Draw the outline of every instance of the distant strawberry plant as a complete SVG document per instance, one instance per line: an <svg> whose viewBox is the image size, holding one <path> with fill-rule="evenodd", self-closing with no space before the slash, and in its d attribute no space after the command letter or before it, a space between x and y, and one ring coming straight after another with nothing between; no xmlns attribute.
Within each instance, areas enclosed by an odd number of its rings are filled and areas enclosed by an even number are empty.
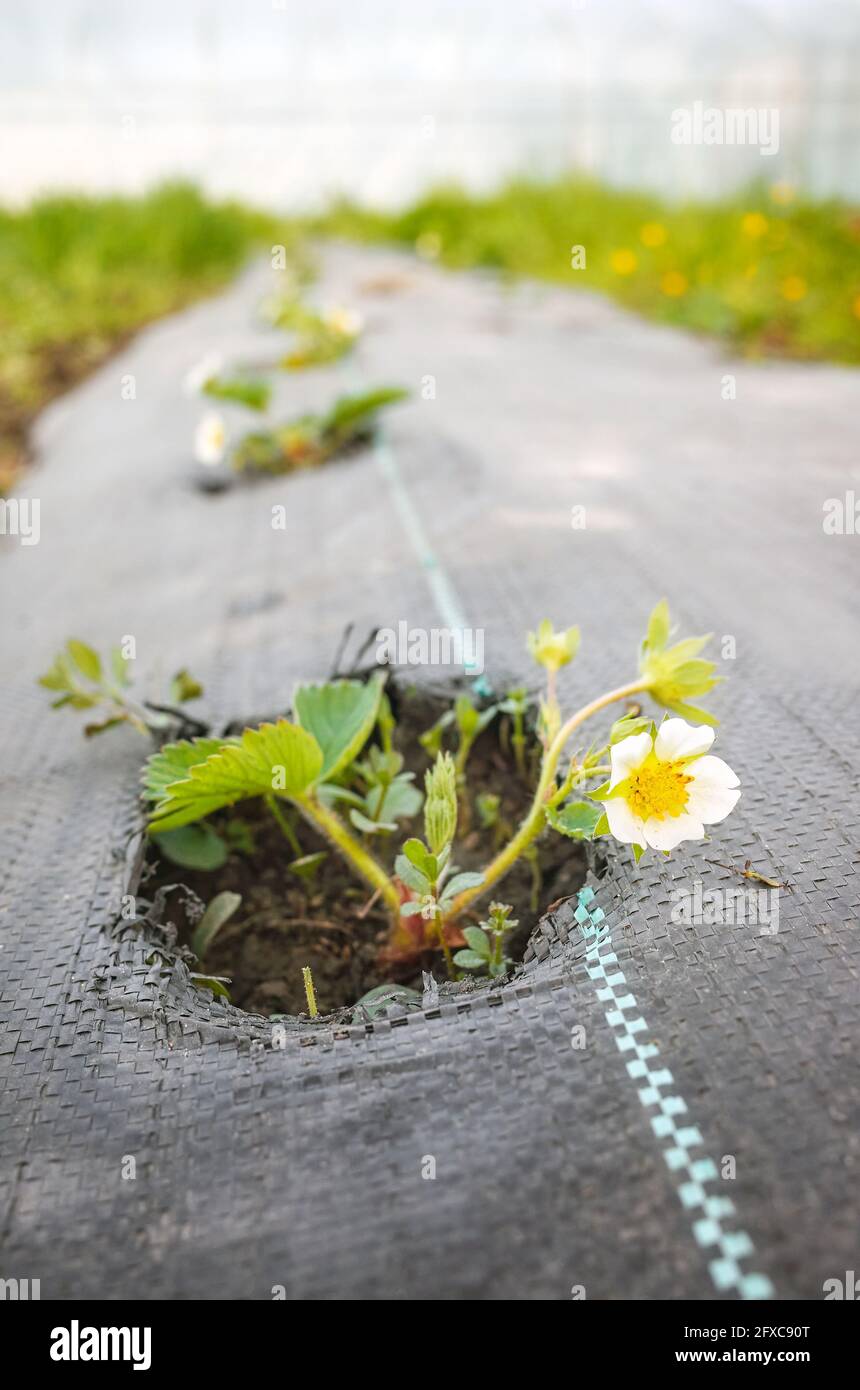
<svg viewBox="0 0 860 1390"><path fill-rule="evenodd" d="M176 707L203 695L203 689L186 670L179 671L171 680L167 696L168 704L135 698L130 689L130 660L125 657L121 647L112 648L104 660L94 648L77 639L69 639L46 673L38 679L40 685L56 694L52 709L68 708L98 715L84 726L84 734L89 738L125 722L141 733L162 734L179 726L201 729L205 727Z"/></svg>
<svg viewBox="0 0 860 1390"><path fill-rule="evenodd" d="M232 467L237 471L260 472L280 474L319 466L335 456L372 438L380 410L406 398L409 392L400 388L380 388L363 394L341 397L326 413L304 415L276 428L249 432L240 439L230 459Z"/></svg>
<svg viewBox="0 0 860 1390"><path fill-rule="evenodd" d="M287 370L298 370L331 363L350 353L358 341L363 325L359 314L340 307L320 313L303 303L298 297L286 297L266 305L266 319L275 327L286 330L295 335L293 344L279 364Z"/></svg>
<svg viewBox="0 0 860 1390"><path fill-rule="evenodd" d="M380 411L408 397L404 388L386 386L340 397L327 411L302 414L286 421L262 424L257 428L235 434L224 416L212 409L200 418L195 431L194 448L195 460L205 468L216 468L225 463L237 472L280 474L316 467L372 438ZM293 335L290 349L270 367L292 371L331 364L354 349L362 329L361 316L343 307L320 312L301 301L298 284L294 284L288 294L266 302L263 315L268 323ZM272 399L272 377L240 367L228 372L220 355L209 353L186 374L183 387L187 393L266 415Z"/></svg>

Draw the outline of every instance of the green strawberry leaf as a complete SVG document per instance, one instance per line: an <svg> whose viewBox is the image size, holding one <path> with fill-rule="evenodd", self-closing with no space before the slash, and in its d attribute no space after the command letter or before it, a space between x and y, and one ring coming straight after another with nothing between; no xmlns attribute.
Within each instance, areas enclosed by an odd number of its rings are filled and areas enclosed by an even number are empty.
<svg viewBox="0 0 860 1390"><path fill-rule="evenodd" d="M65 653L60 653L54 660L48 671L38 680L38 684L47 689L57 691L72 691L75 687L75 680L70 661Z"/></svg>
<svg viewBox="0 0 860 1390"><path fill-rule="evenodd" d="M355 759L372 731L376 721L382 692L382 683L376 679L366 683L344 680L320 685L304 685L297 688L294 700L295 715L299 725L313 736L322 751L323 761L319 777L329 780Z"/></svg>
<svg viewBox="0 0 860 1390"><path fill-rule="evenodd" d="M568 803L559 810L547 807L547 817L551 825L560 833L575 839L592 839L595 829L603 814L603 808L591 802L578 801Z"/></svg>
<svg viewBox="0 0 860 1390"><path fill-rule="evenodd" d="M229 851L227 844L208 824L202 823L184 826L152 837L157 848L173 863L184 868L203 871L213 871L223 866L228 857Z"/></svg>
<svg viewBox="0 0 860 1390"><path fill-rule="evenodd" d="M224 745L203 762L189 768L185 777L170 784L150 817L150 833L158 833L200 820L215 810L249 797L279 794L297 800L319 778L324 755L317 741L303 729L283 719L274 724L266 723L257 728L245 730L238 743Z"/></svg>
<svg viewBox="0 0 860 1390"><path fill-rule="evenodd" d="M167 744L150 756L145 765L142 776L143 791L141 795L145 800L160 801L165 794L168 786L185 778L191 767L204 762L212 754L220 751L225 746L226 740L201 737Z"/></svg>
<svg viewBox="0 0 860 1390"><path fill-rule="evenodd" d="M328 435L349 435L361 426L368 424L383 407L404 400L410 394L406 389L395 387L382 387L360 394L340 397L321 420L322 431Z"/></svg>
<svg viewBox="0 0 860 1390"><path fill-rule="evenodd" d="M383 807L383 813L386 820L409 819L415 816L420 810L423 803L423 793L411 782L411 774L402 774L393 780L386 792Z"/></svg>
<svg viewBox="0 0 860 1390"><path fill-rule="evenodd" d="M124 657L121 647L113 647L110 652L110 661L112 673L117 684L121 687L125 687L129 681L129 661Z"/></svg>
<svg viewBox="0 0 860 1390"><path fill-rule="evenodd" d="M77 668L86 678L95 683L100 681L102 674L102 667L100 658L97 652L86 644L76 639L68 639L66 646L66 650Z"/></svg>

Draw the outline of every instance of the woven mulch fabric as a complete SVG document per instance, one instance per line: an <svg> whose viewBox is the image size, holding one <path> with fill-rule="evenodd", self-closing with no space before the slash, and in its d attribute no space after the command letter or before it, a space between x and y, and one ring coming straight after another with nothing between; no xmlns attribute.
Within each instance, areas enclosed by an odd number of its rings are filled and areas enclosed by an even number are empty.
<svg viewBox="0 0 860 1390"><path fill-rule="evenodd" d="M373 450L324 471L203 495L189 482L189 442L199 407L180 393L181 376L207 351L257 361L278 351L253 314L271 275L255 268L222 297L156 326L42 418L28 491L42 501L39 545L3 541L2 1068L1 1277L41 1279L42 1297L270 1299L281 1285L289 1298L484 1299L821 1297L823 1282L857 1266L858 1133L858 680L857 537L824 534L821 505L856 483L857 377L838 369L736 363L710 344L640 322L592 296L448 274L389 254L331 247L323 256L320 298L358 304L368 324L354 364L284 378L278 394L285 411L317 406L356 381L405 383L414 394L386 426L392 454L470 625L484 629L489 680L532 679L523 634L542 617L583 626L583 649L561 685L566 701L630 678L648 610L665 593L685 630L734 637L737 654L711 704L723 720L717 748L742 777L743 799L710 841L635 865L621 846L596 863L590 889L538 924L522 970L491 996L440 995L437 1006L371 1025L288 1025L275 1045L271 1026L195 989L156 922L116 925L122 895L133 890L142 740L123 729L87 744L69 712L52 713L35 679L70 634L102 647L133 634L141 673L155 687L183 664L204 681L206 719L256 719L284 709L295 679L327 675L346 622L359 637L383 625L439 626L429 584ZM746 862L781 883L778 932L746 922L675 921L674 891L745 886L729 869ZM273 505L286 507L286 530L271 528ZM722 399L725 374L736 376L736 400Z"/></svg>

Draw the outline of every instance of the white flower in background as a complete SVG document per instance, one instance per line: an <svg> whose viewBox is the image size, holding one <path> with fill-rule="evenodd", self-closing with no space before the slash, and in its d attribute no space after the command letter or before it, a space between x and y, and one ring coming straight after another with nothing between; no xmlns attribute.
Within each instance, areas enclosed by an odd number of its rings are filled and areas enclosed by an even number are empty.
<svg viewBox="0 0 860 1390"><path fill-rule="evenodd" d="M223 359L219 354L209 353L190 369L183 380L183 392L190 397L199 394L210 380L220 374L223 368Z"/></svg>
<svg viewBox="0 0 860 1390"><path fill-rule="evenodd" d="M740 795L738 778L726 763L718 757L706 755L715 737L711 727L694 727L681 718L666 719L655 734L648 730L625 738L611 747L611 777L604 795L596 794L603 803L612 835L621 842L668 852L685 840L704 839L706 825L722 821L734 807Z"/></svg>
<svg viewBox="0 0 860 1390"><path fill-rule="evenodd" d="M355 337L361 332L363 325L363 319L359 313L342 307L335 307L327 311L324 317L327 327L334 333L344 337Z"/></svg>
<svg viewBox="0 0 860 1390"><path fill-rule="evenodd" d="M201 418L196 428L194 440L194 454L198 463L209 466L219 465L223 460L226 448L227 436L226 426L222 417L216 413L210 413Z"/></svg>

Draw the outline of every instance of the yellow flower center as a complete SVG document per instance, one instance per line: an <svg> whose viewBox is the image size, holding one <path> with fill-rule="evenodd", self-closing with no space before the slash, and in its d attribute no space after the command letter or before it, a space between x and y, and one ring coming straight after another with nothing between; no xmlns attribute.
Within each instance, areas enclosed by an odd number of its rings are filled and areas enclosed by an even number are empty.
<svg viewBox="0 0 860 1390"><path fill-rule="evenodd" d="M651 818L677 817L683 812L688 800L687 786L694 779L684 771L685 763L661 762L652 753L641 766L630 774L625 799L633 812L644 820Z"/></svg>

